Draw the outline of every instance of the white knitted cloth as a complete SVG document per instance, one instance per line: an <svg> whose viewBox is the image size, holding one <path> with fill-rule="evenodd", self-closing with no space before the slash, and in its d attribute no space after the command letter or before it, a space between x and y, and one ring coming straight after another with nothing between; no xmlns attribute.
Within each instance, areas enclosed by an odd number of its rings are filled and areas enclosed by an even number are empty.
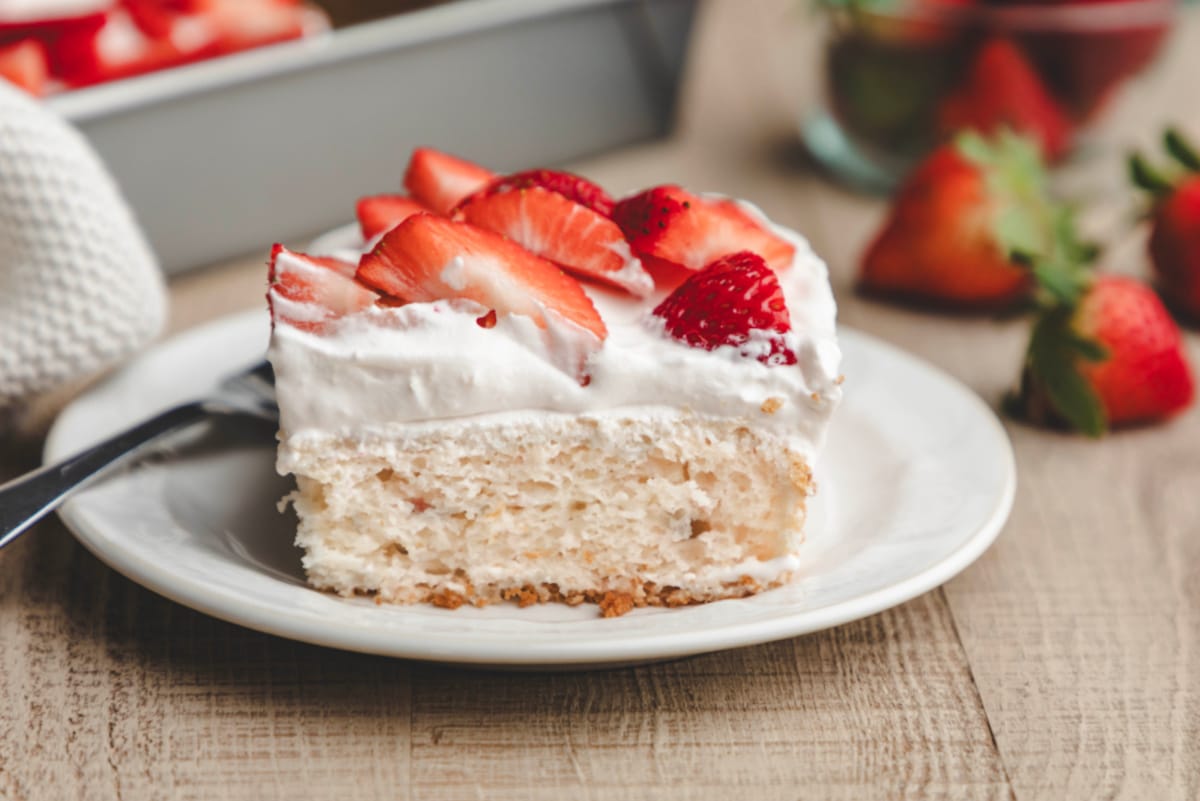
<svg viewBox="0 0 1200 801"><path fill-rule="evenodd" d="M153 338L161 328L166 307L163 283L153 255L110 175L81 134L24 93L0 80L0 432L13 425L25 407L39 397L82 381L116 364Z"/></svg>

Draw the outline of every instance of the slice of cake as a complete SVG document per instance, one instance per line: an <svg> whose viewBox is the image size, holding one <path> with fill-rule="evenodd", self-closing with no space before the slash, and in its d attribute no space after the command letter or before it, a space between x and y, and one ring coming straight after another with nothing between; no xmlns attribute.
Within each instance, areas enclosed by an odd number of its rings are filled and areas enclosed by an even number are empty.
<svg viewBox="0 0 1200 801"><path fill-rule="evenodd" d="M503 600L597 603L607 616L645 605L681 605L747 595L782 583L797 569L814 460L841 392L834 304L825 267L802 238L767 221L752 205L661 186L614 204L601 188L575 175L542 170L501 177L433 150L419 150L405 180L411 195L365 197L358 207L363 231L324 241L321 257L275 248L271 258L272 360L281 414L279 471L296 477L297 540L311 585L345 595L370 595L380 602L482 605Z"/></svg>

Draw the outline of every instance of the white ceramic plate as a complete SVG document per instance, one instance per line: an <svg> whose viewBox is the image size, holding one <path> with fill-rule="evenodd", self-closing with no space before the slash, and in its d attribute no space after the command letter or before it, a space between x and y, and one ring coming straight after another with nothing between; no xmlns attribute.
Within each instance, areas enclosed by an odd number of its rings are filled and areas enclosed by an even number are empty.
<svg viewBox="0 0 1200 801"><path fill-rule="evenodd" d="M871 337L842 329L847 389L817 474L820 491L811 511L802 575L790 585L749 598L684 608L638 610L618 619L600 619L592 606L543 605L520 610L509 604L449 611L426 606L394 607L336 597L306 588L292 539L294 519L276 512L276 503L290 485L273 472L274 445L214 447L202 439L169 459L154 459L77 495L59 513L83 544L111 567L159 594L213 616L273 634L337 648L426 660L490 665L597 666L667 658L771 641L823 629L882 611L942 584L975 560L996 537L1011 510L1016 472L1008 438L990 409L965 387L936 369ZM73 403L60 417L47 443L46 459L56 460L168 405L205 391L220 377L260 359L268 336L264 312L227 318L163 344Z"/></svg>

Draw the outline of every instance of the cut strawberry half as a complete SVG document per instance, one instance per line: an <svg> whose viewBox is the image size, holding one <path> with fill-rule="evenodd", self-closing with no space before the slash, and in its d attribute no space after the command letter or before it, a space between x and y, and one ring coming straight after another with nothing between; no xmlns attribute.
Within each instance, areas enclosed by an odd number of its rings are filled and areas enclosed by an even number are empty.
<svg viewBox="0 0 1200 801"><path fill-rule="evenodd" d="M470 162L430 148L416 148L412 154L403 181L405 187L413 198L438 214L449 214L460 201L483 188L496 177L492 172Z"/></svg>
<svg viewBox="0 0 1200 801"><path fill-rule="evenodd" d="M9 45L0 46L0 78L5 79L35 96L40 96L44 94L48 71L46 52L42 44L34 39L26 39Z"/></svg>
<svg viewBox="0 0 1200 801"><path fill-rule="evenodd" d="M331 321L373 306L379 298L377 294L355 280L356 265L328 257L315 257L293 252L276 243L272 250L269 265L269 286L267 295L273 326L283 324L314 333L322 333Z"/></svg>
<svg viewBox="0 0 1200 801"><path fill-rule="evenodd" d="M616 206L613 217L627 237L636 254L650 256L696 272L721 257L745 250L759 254L771 269L784 270L790 267L795 255L795 247L785 239L773 233L764 222L732 200L697 197L676 186L660 186L621 201Z"/></svg>
<svg viewBox="0 0 1200 801"><path fill-rule="evenodd" d="M428 302L441 299L465 298L503 314L523 315L534 320L540 328L548 328L550 314L566 320L604 340L607 334L603 321L578 282L541 257L496 234L467 223L454 221L430 214L415 214L385 234L373 251L363 256L357 271L357 280L386 294L411 302Z"/></svg>
<svg viewBox="0 0 1200 801"><path fill-rule="evenodd" d="M411 198L403 195L386 194L363 197L357 203L356 211L364 239L368 241L394 227L413 214L430 211L426 207Z"/></svg>
<svg viewBox="0 0 1200 801"><path fill-rule="evenodd" d="M571 272L624 289L638 296L646 296L653 291L655 284L638 259L633 256L621 230L611 219L556 192L536 186L477 195L460 208L459 215L468 222L503 236Z"/></svg>
<svg viewBox="0 0 1200 801"><path fill-rule="evenodd" d="M546 169L535 169L495 179L482 189L460 202L454 211L455 215L466 204L482 196L506 192L510 190L537 187L551 191L607 217L611 217L615 205L611 197L602 187L586 179L571 173Z"/></svg>
<svg viewBox="0 0 1200 801"><path fill-rule="evenodd" d="M724 346L735 346L746 356L755 358L767 365L792 365L798 360L783 338L791 329L789 312L775 272L755 253L743 251L718 259L685 281L654 309L653 314L664 321L667 334L691 346L711 350Z"/></svg>

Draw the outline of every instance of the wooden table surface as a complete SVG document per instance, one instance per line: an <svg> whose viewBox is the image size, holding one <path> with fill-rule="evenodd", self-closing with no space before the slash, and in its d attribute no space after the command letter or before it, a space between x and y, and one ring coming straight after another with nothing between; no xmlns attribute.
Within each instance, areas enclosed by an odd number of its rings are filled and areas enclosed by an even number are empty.
<svg viewBox="0 0 1200 801"><path fill-rule="evenodd" d="M1018 457L1020 486L1011 520L992 549L951 583L890 611L836 629L773 644L648 666L594 673L531 674L461 670L327 650L244 630L170 603L103 567L52 519L0 554L0 799L521 799L1047 799L1200 799L1200 409L1174 422L1093 442L1006 423ZM835 189L812 175L796 146L795 119L817 86L810 17L792 0L709 3L700 20L676 136L572 165L618 191L671 180L755 199L776 219L804 231L831 264L843 322L892 341L949 370L994 404L1015 376L1025 335L1024 323L925 315L861 300L850 290L856 257L884 210L881 202ZM1200 134L1192 67L1200 56L1200 29L1192 18L1180 30L1162 79L1146 83L1118 109L1116 128L1142 141L1171 114L1190 114ZM178 280L172 286L173 331L262 302L262 253ZM1122 220L1130 199L1115 191L1119 165L1096 164L1095 221ZM1117 270L1145 271L1140 235L1121 236L1110 257ZM0 476L32 466L33 455L5 448ZM1187 337L1195 365L1200 365L1200 336Z"/></svg>

